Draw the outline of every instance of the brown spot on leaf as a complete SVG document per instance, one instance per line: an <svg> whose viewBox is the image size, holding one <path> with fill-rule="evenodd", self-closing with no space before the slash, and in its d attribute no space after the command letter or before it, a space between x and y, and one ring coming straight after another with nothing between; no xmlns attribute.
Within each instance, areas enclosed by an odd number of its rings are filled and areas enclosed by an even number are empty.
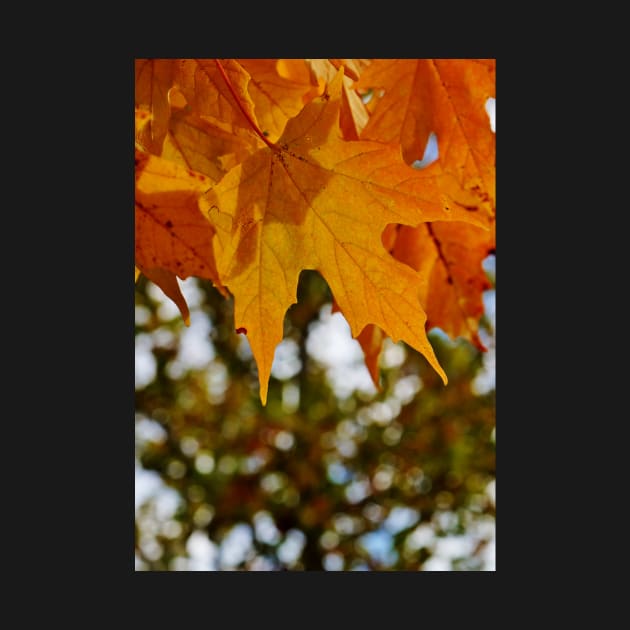
<svg viewBox="0 0 630 630"><path fill-rule="evenodd" d="M173 223L169 220L167 220L166 224L167 228L171 228L173 227Z"/></svg>

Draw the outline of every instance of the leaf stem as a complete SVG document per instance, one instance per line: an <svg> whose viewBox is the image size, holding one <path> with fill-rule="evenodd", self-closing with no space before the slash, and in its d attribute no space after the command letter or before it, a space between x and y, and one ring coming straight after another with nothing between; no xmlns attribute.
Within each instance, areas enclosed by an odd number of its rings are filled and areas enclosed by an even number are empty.
<svg viewBox="0 0 630 630"><path fill-rule="evenodd" d="M259 137L273 150L278 150L278 148L275 144L271 143L261 131L256 123L245 109L233 86L222 65L219 59L214 59L218 69L222 76L241 111Z"/></svg>

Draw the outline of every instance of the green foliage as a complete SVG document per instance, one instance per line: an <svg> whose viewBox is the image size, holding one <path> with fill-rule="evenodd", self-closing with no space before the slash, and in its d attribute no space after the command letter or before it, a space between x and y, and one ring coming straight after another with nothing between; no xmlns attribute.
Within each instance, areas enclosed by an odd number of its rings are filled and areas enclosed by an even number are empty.
<svg viewBox="0 0 630 630"><path fill-rule="evenodd" d="M318 358L314 331L329 318L331 295L326 284L316 272L302 272L298 292L299 301L286 313L283 349L276 356L266 408L260 405L256 367L245 337L234 333L232 304L207 284L190 279L184 284L193 325L186 330L178 312L163 300L158 289L143 277L136 286L136 368L154 362L154 377L136 383L136 449L143 479L152 471L168 489L136 504L136 567L143 570L237 569L246 570L493 570L494 502L490 492L495 478L495 390L477 393L475 384L484 370L493 370L488 357L463 340L452 342L437 330L429 334L439 360L450 377L447 387L423 357L403 343L386 345L381 361L382 392L353 384L351 372L333 377L332 368ZM203 562L195 558L199 547L211 548L210 540L217 554ZM201 332L202 342L186 340ZM252 544L236 544L239 535ZM178 499L169 507L164 497Z"/></svg>

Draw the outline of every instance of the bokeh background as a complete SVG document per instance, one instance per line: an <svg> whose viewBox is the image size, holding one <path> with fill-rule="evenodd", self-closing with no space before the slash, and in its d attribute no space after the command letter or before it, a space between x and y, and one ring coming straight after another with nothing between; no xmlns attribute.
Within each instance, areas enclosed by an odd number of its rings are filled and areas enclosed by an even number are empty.
<svg viewBox="0 0 630 630"><path fill-rule="evenodd" d="M315 271L301 272L297 302L285 316L284 339L276 351L266 408L259 403L257 370L246 337L234 332L233 302L222 297L209 283L190 278L180 284L191 311L191 326L186 327L176 306L142 275L135 286L135 569L146 571L242 570L495 571L495 255L483 262L493 287L484 294L485 313L480 324L480 338L489 350L481 352L465 340L452 340L437 328L428 335L450 380L447 387L422 356L403 342L386 342L380 361L382 391L376 390L364 364L362 352L341 313L332 313L332 296L324 279Z"/></svg>

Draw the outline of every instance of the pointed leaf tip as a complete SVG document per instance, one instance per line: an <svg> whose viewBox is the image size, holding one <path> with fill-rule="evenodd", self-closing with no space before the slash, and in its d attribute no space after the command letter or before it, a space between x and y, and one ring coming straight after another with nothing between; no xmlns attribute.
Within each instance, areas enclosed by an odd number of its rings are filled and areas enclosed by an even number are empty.
<svg viewBox="0 0 630 630"><path fill-rule="evenodd" d="M176 275L167 270L159 268L154 268L150 269L141 269L145 276L160 288L166 296L170 298L177 305L186 326L190 326L190 314L187 303L182 293L178 283Z"/></svg>

